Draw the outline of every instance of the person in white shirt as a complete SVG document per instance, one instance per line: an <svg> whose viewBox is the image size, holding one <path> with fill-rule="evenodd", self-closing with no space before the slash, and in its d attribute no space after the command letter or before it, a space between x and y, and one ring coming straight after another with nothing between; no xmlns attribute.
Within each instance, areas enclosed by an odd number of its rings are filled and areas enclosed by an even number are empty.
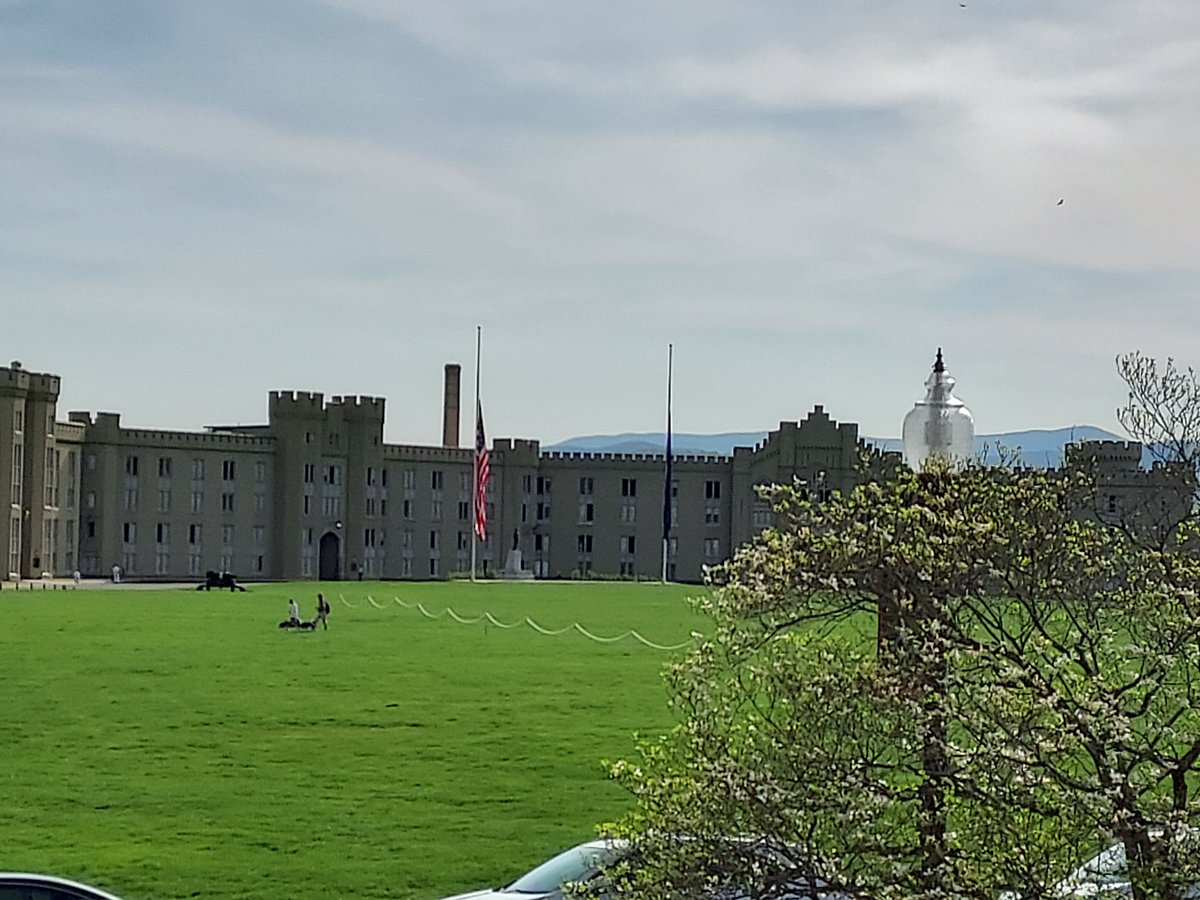
<svg viewBox="0 0 1200 900"><path fill-rule="evenodd" d="M299 625L300 620L299 615L299 610L297 602L294 598L291 598L289 602L289 620L295 625Z"/></svg>
<svg viewBox="0 0 1200 900"><path fill-rule="evenodd" d="M119 584L121 580L121 568L119 564L114 564L112 568L112 579L113 583Z"/></svg>

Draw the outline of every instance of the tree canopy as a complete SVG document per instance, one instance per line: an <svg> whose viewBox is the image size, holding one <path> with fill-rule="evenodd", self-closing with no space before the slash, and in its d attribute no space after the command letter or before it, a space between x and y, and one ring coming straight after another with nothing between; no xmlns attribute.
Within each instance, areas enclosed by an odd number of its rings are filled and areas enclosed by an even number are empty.
<svg viewBox="0 0 1200 900"><path fill-rule="evenodd" d="M1200 877L1194 829L1200 822L1197 770L1200 753L1200 567L1183 549L1194 537L1195 523L1185 521L1157 548L1132 540L1126 531L1078 514L1079 502L1094 486L1088 474L1011 468L943 467L876 480L819 503L788 485L770 491L776 521L711 573L711 591L698 601L712 627L665 675L679 723L671 733L642 743L635 757L612 764L612 774L634 794L637 809L618 826L638 851L622 877L633 897L694 897L718 885L741 885L757 897L785 896L806 878L844 897L921 898L1050 897L1064 875L1106 841L1124 844L1135 897L1174 897Z"/></svg>

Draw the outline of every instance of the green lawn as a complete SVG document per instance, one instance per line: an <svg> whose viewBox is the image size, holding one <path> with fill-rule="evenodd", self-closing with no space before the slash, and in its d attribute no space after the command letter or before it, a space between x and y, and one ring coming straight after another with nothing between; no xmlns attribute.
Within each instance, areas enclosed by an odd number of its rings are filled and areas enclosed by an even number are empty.
<svg viewBox="0 0 1200 900"><path fill-rule="evenodd" d="M428 618L392 599L472 616L486 611L507 624L528 615L547 629L578 623L605 637L633 629L659 644L677 643L705 623L682 602L699 588L620 584L354 584L253 586L248 594L142 589L0 592L0 676L5 724L0 742L3 809L0 869L47 871L97 884L132 900L166 897L434 897L505 879L563 847L593 835L595 823L618 815L629 800L605 778L600 759L630 754L633 732L657 733L670 725L660 673L668 654L634 642L596 643L574 632L550 638L524 626L511 629ZM293 593L310 617L320 588L333 605L329 632L297 634L277 629Z"/></svg>

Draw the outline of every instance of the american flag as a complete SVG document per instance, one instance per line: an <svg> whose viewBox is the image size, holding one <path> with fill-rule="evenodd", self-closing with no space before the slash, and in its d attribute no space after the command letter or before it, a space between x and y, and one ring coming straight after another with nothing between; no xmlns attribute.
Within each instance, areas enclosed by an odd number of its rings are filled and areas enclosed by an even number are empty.
<svg viewBox="0 0 1200 900"><path fill-rule="evenodd" d="M481 404L477 398L477 412L475 442L475 491L474 495L475 505L475 534L480 541L484 541L486 537L487 514L486 509L486 490L490 477L490 455L487 449Z"/></svg>

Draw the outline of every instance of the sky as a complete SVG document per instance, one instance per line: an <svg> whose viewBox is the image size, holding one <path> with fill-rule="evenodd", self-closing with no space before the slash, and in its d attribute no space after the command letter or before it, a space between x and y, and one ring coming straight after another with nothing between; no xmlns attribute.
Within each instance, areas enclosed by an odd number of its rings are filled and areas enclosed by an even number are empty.
<svg viewBox="0 0 1200 900"><path fill-rule="evenodd" d="M664 430L668 345L674 345L673 427L680 432L756 431L801 418L816 404L870 436L897 436L940 348L981 433L1089 424L1119 432L1114 412L1126 396L1113 359L1130 351L1200 365L1200 4L1192 0L971 0L716 2L501 0L0 0L0 359L63 377L59 410L118 411L128 427L185 429L266 422L269 390L385 396L389 442L439 443L444 363L463 364L463 435L471 435L476 327L482 330L482 397L488 434L556 441L572 435Z"/></svg>

